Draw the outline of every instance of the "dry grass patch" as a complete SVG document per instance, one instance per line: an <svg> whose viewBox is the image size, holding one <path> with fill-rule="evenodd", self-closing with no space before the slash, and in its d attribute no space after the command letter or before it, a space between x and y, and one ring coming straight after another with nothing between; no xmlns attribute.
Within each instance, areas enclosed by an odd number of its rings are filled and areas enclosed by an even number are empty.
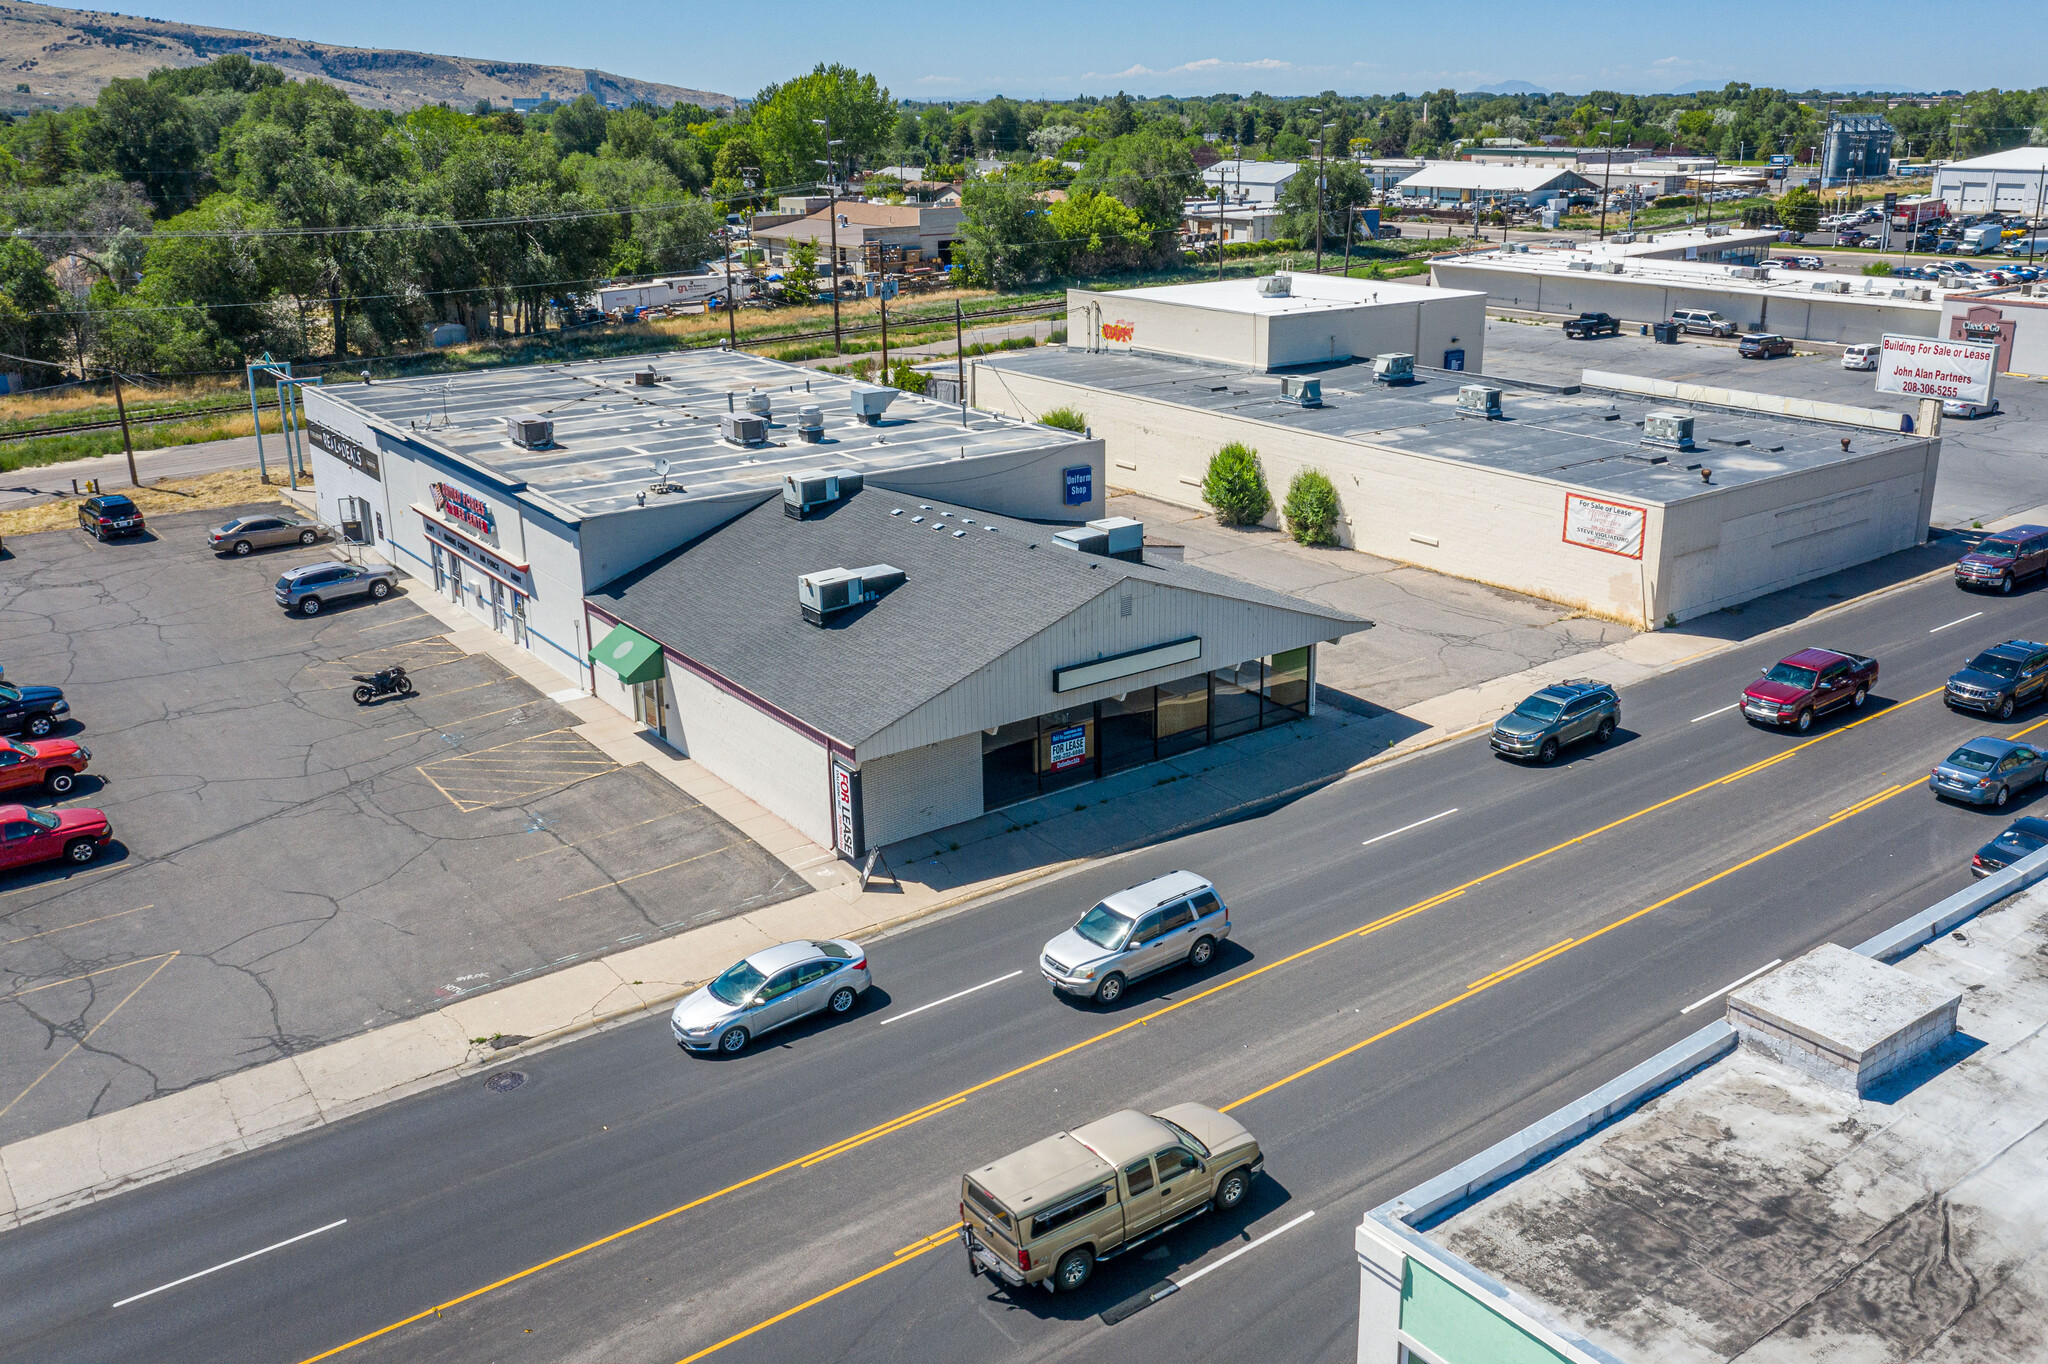
<svg viewBox="0 0 2048 1364"><path fill-rule="evenodd" d="M103 483L105 493L123 493L131 498L148 518L174 513L283 501L278 483L262 483L255 468L223 471L182 479L166 479L138 490ZM0 535L11 536L70 528L77 524L77 501L65 498L52 502L0 512ZM311 487L311 477L301 475L300 487Z"/></svg>

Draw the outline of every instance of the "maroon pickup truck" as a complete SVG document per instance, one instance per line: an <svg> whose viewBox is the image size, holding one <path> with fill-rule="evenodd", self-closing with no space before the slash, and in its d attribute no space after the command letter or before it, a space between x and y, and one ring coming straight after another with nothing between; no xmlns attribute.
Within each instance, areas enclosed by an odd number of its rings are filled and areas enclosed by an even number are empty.
<svg viewBox="0 0 2048 1364"><path fill-rule="evenodd" d="M1817 716L1840 708L1862 709L1880 673L1876 659L1828 649L1812 648L1795 653L1769 669L1744 691L1741 704L1744 716L1752 722L1778 727L1789 726L1802 734L1810 729Z"/></svg>

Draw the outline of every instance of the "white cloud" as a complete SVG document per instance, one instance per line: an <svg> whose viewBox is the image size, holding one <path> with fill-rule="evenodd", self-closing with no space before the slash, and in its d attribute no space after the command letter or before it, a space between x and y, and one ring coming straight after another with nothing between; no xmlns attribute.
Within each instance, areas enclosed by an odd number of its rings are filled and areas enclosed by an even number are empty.
<svg viewBox="0 0 2048 1364"><path fill-rule="evenodd" d="M953 76L927 75L917 78L915 83L924 86L957 86L965 84L965 78Z"/></svg>
<svg viewBox="0 0 2048 1364"><path fill-rule="evenodd" d="M1233 72L1274 71L1294 70L1294 64L1281 59L1267 58L1244 61L1230 61L1210 56L1158 70L1138 63L1119 72L1085 72L1083 79L1129 79L1139 77L1169 77L1179 75L1209 74Z"/></svg>

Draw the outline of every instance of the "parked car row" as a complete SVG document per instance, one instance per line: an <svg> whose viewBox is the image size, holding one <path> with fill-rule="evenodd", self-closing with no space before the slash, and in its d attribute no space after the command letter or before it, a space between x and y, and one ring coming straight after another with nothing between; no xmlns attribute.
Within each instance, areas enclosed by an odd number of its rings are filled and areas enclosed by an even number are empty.
<svg viewBox="0 0 2048 1364"><path fill-rule="evenodd" d="M71 794L92 760L91 751L73 739L49 737L54 727L69 715L70 707L59 687L0 683L0 733L14 737L0 738L0 793L37 787L58 800ZM104 812L96 809L39 810L20 804L0 804L0 870L60 859L78 866L92 862L113 838L112 825Z"/></svg>

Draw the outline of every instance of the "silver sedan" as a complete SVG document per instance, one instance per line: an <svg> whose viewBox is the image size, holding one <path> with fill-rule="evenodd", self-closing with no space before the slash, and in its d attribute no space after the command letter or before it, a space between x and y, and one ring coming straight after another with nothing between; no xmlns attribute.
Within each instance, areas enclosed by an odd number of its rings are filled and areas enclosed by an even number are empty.
<svg viewBox="0 0 2048 1364"><path fill-rule="evenodd" d="M863 948L848 940L798 940L753 953L678 1003L671 1014L671 1031L679 1046L692 1051L742 1052L753 1038L818 1012L840 1017L851 1013L872 982Z"/></svg>

